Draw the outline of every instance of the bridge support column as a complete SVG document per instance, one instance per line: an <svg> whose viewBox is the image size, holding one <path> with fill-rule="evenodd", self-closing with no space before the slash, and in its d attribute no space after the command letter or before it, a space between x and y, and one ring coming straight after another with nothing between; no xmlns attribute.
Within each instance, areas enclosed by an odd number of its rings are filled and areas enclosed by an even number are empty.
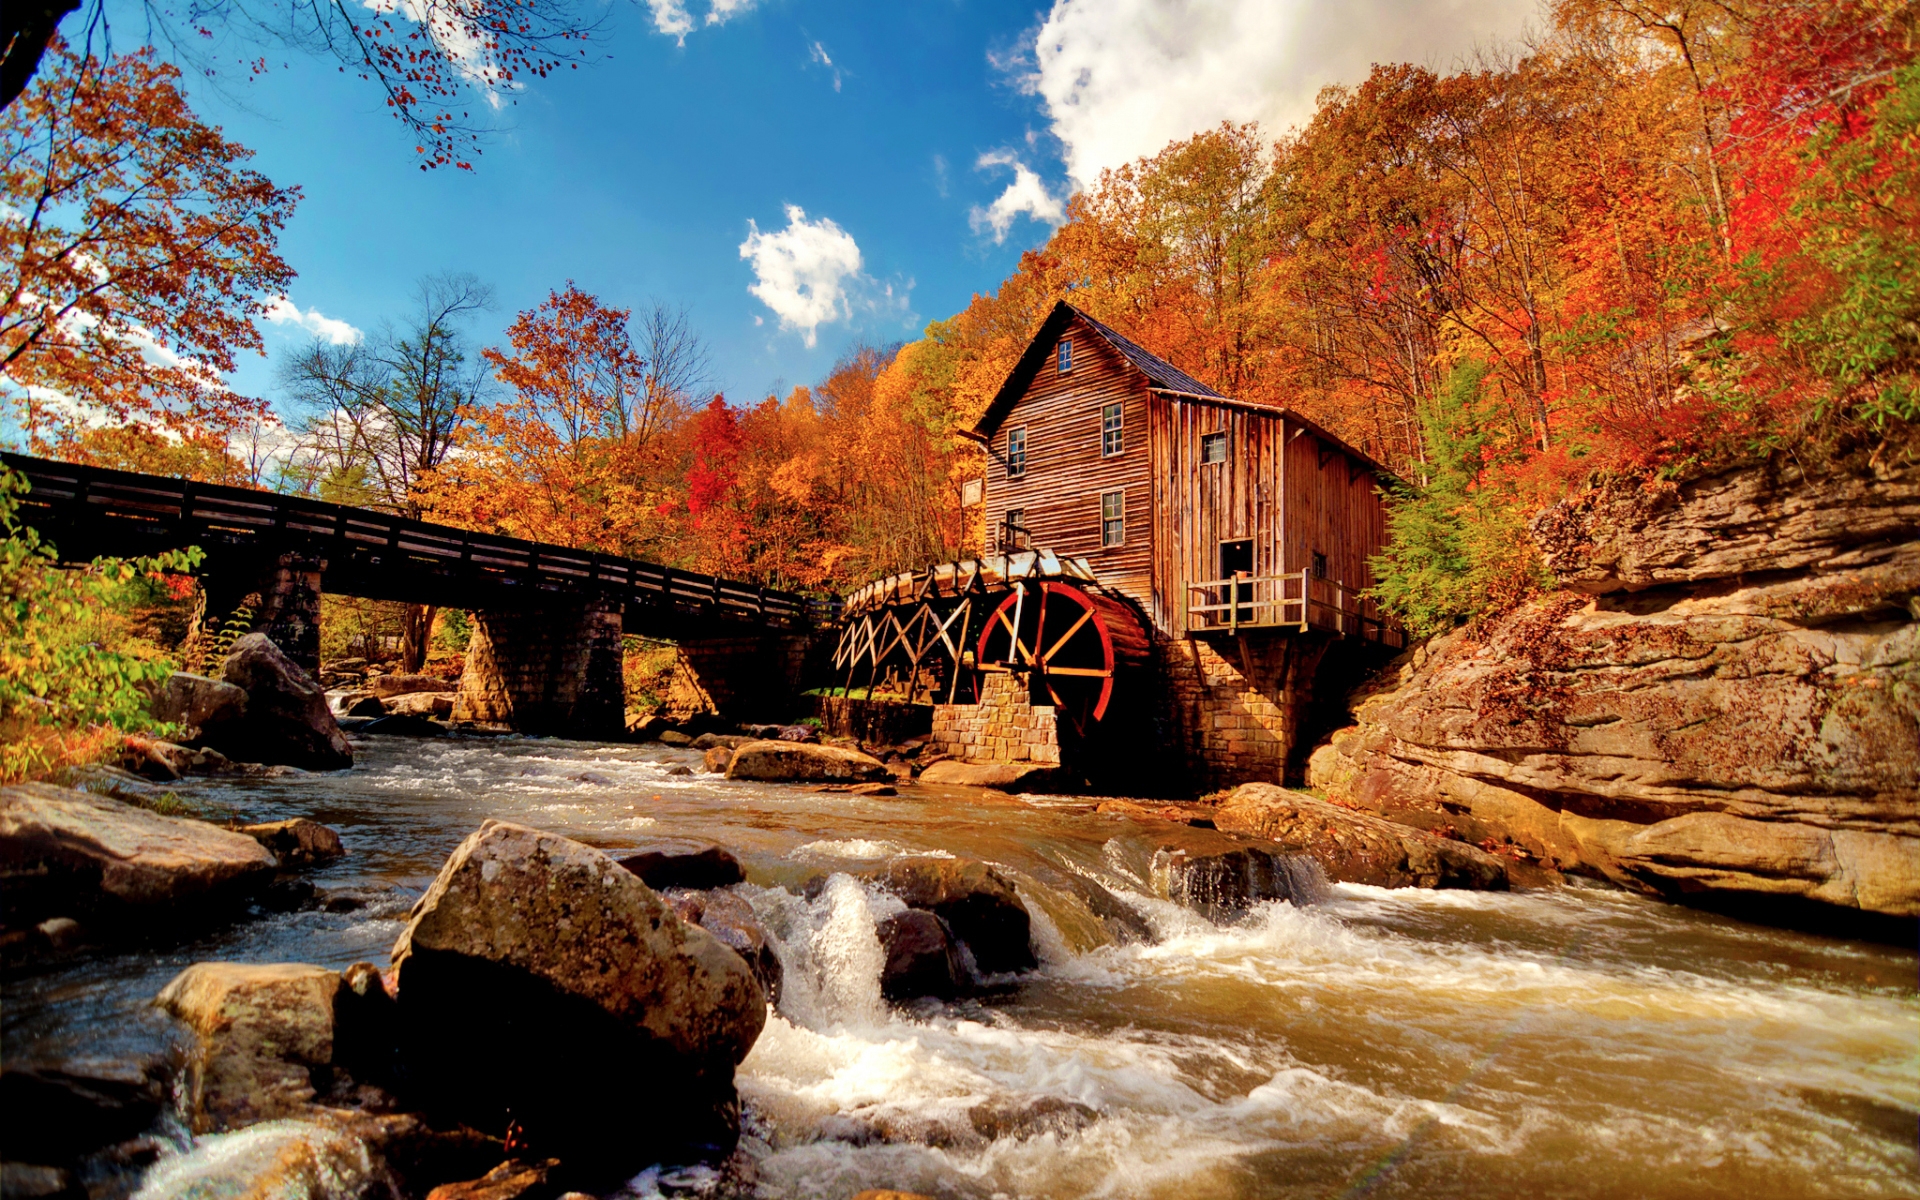
<svg viewBox="0 0 1920 1200"><path fill-rule="evenodd" d="M821 653L826 635L801 634L720 637L680 641L674 681L666 706L675 711L714 711L734 721L769 722L794 719L810 656Z"/></svg>
<svg viewBox="0 0 1920 1200"><path fill-rule="evenodd" d="M309 673L318 676L320 660L321 598L326 559L299 553L285 553L276 558L229 566L200 576L201 604L188 635L187 656L191 664L213 647L223 628L239 610L251 611L249 631L265 633L285 655Z"/></svg>
<svg viewBox="0 0 1920 1200"><path fill-rule="evenodd" d="M503 724L521 732L588 739L616 737L623 732L625 703L622 649L622 611L619 603L555 599L532 611L476 611L463 676L453 718Z"/></svg>

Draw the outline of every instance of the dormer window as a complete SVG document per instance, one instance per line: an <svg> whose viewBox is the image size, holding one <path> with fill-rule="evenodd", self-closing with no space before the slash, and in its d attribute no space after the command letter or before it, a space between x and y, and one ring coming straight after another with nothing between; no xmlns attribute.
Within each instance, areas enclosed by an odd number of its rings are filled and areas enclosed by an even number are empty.
<svg viewBox="0 0 1920 1200"><path fill-rule="evenodd" d="M1072 369L1072 356L1073 344L1071 339L1063 339L1057 346L1057 373L1063 375L1071 373Z"/></svg>

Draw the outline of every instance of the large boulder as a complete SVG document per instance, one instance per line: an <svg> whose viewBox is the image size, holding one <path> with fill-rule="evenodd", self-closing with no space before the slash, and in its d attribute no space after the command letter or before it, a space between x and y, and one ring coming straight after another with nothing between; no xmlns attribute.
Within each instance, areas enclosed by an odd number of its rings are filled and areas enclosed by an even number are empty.
<svg viewBox="0 0 1920 1200"><path fill-rule="evenodd" d="M955 785L991 788L1009 792L1048 792L1068 789L1070 780L1058 766L1031 762L993 763L976 763L947 759L930 764L920 773L919 780L925 784Z"/></svg>
<svg viewBox="0 0 1920 1200"><path fill-rule="evenodd" d="M164 988L154 1002L186 1025L196 1036L187 1064L186 1114L195 1133L206 1133L301 1115L315 1097L312 1070L330 1065L334 1056L335 1008L345 984L340 973L310 964L249 964L201 962L187 968Z"/></svg>
<svg viewBox="0 0 1920 1200"><path fill-rule="evenodd" d="M242 720L246 713L248 698L246 691L224 680L186 672L175 672L151 692L149 710L156 720L179 726L178 740L192 742L223 725Z"/></svg>
<svg viewBox="0 0 1920 1200"><path fill-rule="evenodd" d="M741 956L759 979L770 1003L779 1003L784 979L784 968L765 927L746 900L732 891L671 888L661 891L661 896L683 920L699 926Z"/></svg>
<svg viewBox="0 0 1920 1200"><path fill-rule="evenodd" d="M727 778L745 780L819 782L825 781L848 782L883 781L892 779L884 762L860 751L834 746L775 740L749 741L736 748L726 773Z"/></svg>
<svg viewBox="0 0 1920 1200"><path fill-rule="evenodd" d="M1314 858L1333 880L1389 887L1500 889L1508 885L1506 866L1498 857L1472 846L1383 818L1378 814L1332 804L1303 793L1268 784L1253 783L1240 786L1217 809L1213 819L1218 830L1250 835L1272 842L1286 851Z"/></svg>
<svg viewBox="0 0 1920 1200"><path fill-rule="evenodd" d="M527 1145L602 1179L617 1180L651 1161L722 1156L731 1151L739 1127L732 1072L756 1040L767 1016L764 990L742 957L700 927L682 921L657 893L598 849L519 825L490 820L458 847L420 902L393 951L408 1085L431 1105L481 1129L505 1128L510 1118L525 1129Z"/></svg>
<svg viewBox="0 0 1920 1200"><path fill-rule="evenodd" d="M715 843L684 840L663 839L626 852L617 862L654 889L706 889L727 887L745 880L745 872L738 859L727 849Z"/></svg>
<svg viewBox="0 0 1920 1200"><path fill-rule="evenodd" d="M271 879L276 862L271 854L251 838L199 820L165 816L103 796L37 782L0 787L0 895L9 925L76 913L148 914L173 920L189 912L226 907L243 900Z"/></svg>
<svg viewBox="0 0 1920 1200"><path fill-rule="evenodd" d="M925 910L942 918L954 936L968 948L981 972L1000 973L1030 969L1038 964L1031 946L1031 916L1009 880L994 867L977 861L958 859L900 859L870 874L910 908Z"/></svg>
<svg viewBox="0 0 1920 1200"><path fill-rule="evenodd" d="M323 688L262 633L250 633L236 641L223 667L223 680L245 690L248 698L245 717L237 721L225 722L203 735L207 743L238 761L291 765L312 770L332 770L352 766L352 750L329 707Z"/></svg>
<svg viewBox="0 0 1920 1200"><path fill-rule="evenodd" d="M1308 779L1330 797L1410 821L1447 822L1473 841L1507 840L1550 867L1599 875L1645 892L1738 909L1763 920L1814 901L1828 917L1849 909L1906 918L1920 915L1920 537L1920 465L1844 463L1812 476L1786 460L1658 486L1596 486L1535 517L1533 534L1549 566L1568 586L1478 627L1438 638L1408 654L1355 707L1356 724L1313 753Z"/></svg>
<svg viewBox="0 0 1920 1200"><path fill-rule="evenodd" d="M8 1065L0 1075L0 1111L7 1115L0 1123L0 1159L71 1165L94 1153L147 1132L164 1107L167 1095L160 1063L131 1062L122 1060L56 1065Z"/></svg>

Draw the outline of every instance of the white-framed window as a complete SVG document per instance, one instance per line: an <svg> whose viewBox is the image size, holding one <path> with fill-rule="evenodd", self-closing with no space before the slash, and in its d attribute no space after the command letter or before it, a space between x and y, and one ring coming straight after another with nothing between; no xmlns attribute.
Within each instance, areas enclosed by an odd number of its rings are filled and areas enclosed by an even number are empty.
<svg viewBox="0 0 1920 1200"><path fill-rule="evenodd" d="M1202 434L1200 445L1200 463L1205 464L1224 463L1227 459L1228 435L1224 432Z"/></svg>
<svg viewBox="0 0 1920 1200"><path fill-rule="evenodd" d="M1125 538L1124 504L1125 500L1124 489L1101 493L1102 523L1102 547L1123 546Z"/></svg>
<svg viewBox="0 0 1920 1200"><path fill-rule="evenodd" d="M1057 373L1062 375L1071 373L1073 344L1071 339L1063 339L1057 345Z"/></svg>
<svg viewBox="0 0 1920 1200"><path fill-rule="evenodd" d="M1006 458L1006 470L1008 478L1018 478L1025 475L1027 464L1027 432L1024 426L1009 429L1007 437Z"/></svg>
<svg viewBox="0 0 1920 1200"><path fill-rule="evenodd" d="M1112 457L1121 455L1124 450L1123 425L1123 409L1120 403L1103 405L1101 412L1101 441L1103 457Z"/></svg>

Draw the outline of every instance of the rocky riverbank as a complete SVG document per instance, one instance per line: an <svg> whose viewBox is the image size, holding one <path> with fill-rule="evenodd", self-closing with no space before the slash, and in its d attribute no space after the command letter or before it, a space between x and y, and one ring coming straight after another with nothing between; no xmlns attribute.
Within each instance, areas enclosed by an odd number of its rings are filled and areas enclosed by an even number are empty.
<svg viewBox="0 0 1920 1200"><path fill-rule="evenodd" d="M1564 587L1492 622L1437 638L1402 658L1353 708L1357 720L1312 755L1309 781L1336 801L1521 852L1555 869L1593 874L1644 892L1790 919L1851 911L1910 919L1920 914L1920 536L1920 469L1862 463L1812 476L1787 460L1666 485L1596 487L1536 517L1533 537Z"/></svg>

